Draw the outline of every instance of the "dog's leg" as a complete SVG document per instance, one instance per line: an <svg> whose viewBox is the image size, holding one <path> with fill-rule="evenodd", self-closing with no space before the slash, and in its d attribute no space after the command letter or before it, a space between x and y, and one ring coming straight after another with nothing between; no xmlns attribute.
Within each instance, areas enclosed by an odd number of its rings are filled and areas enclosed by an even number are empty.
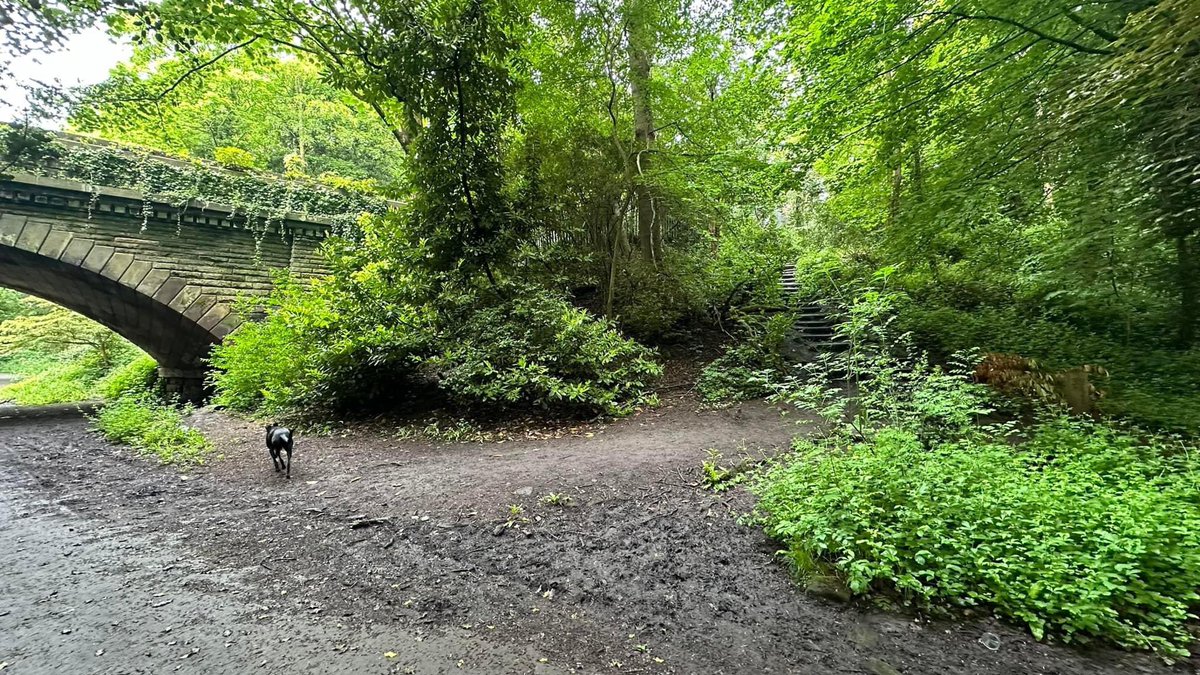
<svg viewBox="0 0 1200 675"><path fill-rule="evenodd" d="M272 448L269 451L273 464L275 472L278 472L282 470L282 462L276 449Z"/></svg>
<svg viewBox="0 0 1200 675"><path fill-rule="evenodd" d="M292 459L292 449L290 446L286 448L287 465L286 470L286 478L290 480L290 467Z"/></svg>

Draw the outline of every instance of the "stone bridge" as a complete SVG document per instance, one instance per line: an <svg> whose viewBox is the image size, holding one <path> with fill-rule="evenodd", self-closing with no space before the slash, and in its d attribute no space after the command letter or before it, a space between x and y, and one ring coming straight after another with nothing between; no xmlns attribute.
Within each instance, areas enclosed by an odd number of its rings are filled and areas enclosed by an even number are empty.
<svg viewBox="0 0 1200 675"><path fill-rule="evenodd" d="M146 197L139 190L91 185L74 179L18 172L0 175L0 285L49 300L105 325L143 349L158 362L164 387L190 400L203 399L205 360L211 347L235 328L240 319L232 305L238 296L266 293L271 287L271 271L286 268L301 276L320 274L323 268L316 249L332 228L329 220L292 212L272 220L269 226L252 228L234 207L197 200L172 204Z"/></svg>

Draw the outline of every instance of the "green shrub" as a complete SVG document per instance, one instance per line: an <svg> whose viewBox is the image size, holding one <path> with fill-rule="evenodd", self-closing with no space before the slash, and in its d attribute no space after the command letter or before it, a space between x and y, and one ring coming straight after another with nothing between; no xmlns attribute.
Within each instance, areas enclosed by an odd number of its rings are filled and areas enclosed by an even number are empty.
<svg viewBox="0 0 1200 675"><path fill-rule="evenodd" d="M21 375L34 375L47 370L59 364L63 360L60 356L36 349L22 349L10 353L0 358L0 372L8 374Z"/></svg>
<svg viewBox="0 0 1200 675"><path fill-rule="evenodd" d="M760 346L753 343L741 343L728 348L724 354L705 366L697 382L697 388L703 400L711 402L748 400L770 396L779 380L779 373L775 368L765 365L767 358Z"/></svg>
<svg viewBox="0 0 1200 675"><path fill-rule="evenodd" d="M1013 306L980 308L966 311L946 306L928 307L914 301L901 304L897 317L901 327L912 332L915 343L943 359L956 350L971 348L984 352L1013 353L1036 359L1054 370L1092 364L1104 367L1109 373L1108 381L1100 383L1108 392L1099 404L1104 413L1125 417L1137 424L1163 430L1193 433L1200 433L1200 389L1195 385L1200 379L1200 349L1185 351L1153 346L1155 341L1144 335L1135 335L1131 341L1117 340L1038 313L1032 309Z"/></svg>
<svg viewBox="0 0 1200 675"><path fill-rule="evenodd" d="M265 301L267 313L263 321L246 321L214 349L210 360L215 369L209 374L216 393L214 403L236 410L275 413L303 409L313 415L351 410L379 410L408 390L417 375L416 368L434 334L406 308L364 302L342 291L333 281L304 286L282 277L275 279L275 288ZM257 308L242 307L244 313Z"/></svg>
<svg viewBox="0 0 1200 675"><path fill-rule="evenodd" d="M424 362L435 375L438 385L460 403L505 407L526 406L618 414L626 413L651 399L650 383L662 373L651 351L617 333L610 324L545 293L526 293L502 304L475 310L456 333L446 339L444 349Z"/></svg>
<svg viewBox="0 0 1200 675"><path fill-rule="evenodd" d="M765 397L777 392L779 386L792 371L783 353L795 322L795 315L789 311L767 315L738 312L735 317L740 325L739 338L727 347L725 353L705 366L697 382L697 388L704 400L710 402L747 400Z"/></svg>
<svg viewBox="0 0 1200 675"><path fill-rule="evenodd" d="M183 421L190 408L181 409L164 404L145 394L130 394L110 402L100 409L93 421L96 428L110 441L130 445L143 454L155 456L164 464L200 464L211 450L211 444L198 430L186 426Z"/></svg>
<svg viewBox="0 0 1200 675"><path fill-rule="evenodd" d="M1178 440L1054 414L1028 430L1011 423L983 427L978 420L990 411L988 390L971 382L967 368L934 366L909 344L907 334L895 334L892 318L898 295L869 290L851 301L845 331L853 347L786 384L785 398L820 412L828 423L826 436L797 439L794 454L763 473L752 488L761 497L756 509L769 534L787 544L786 554L798 571L819 577L833 571L857 594L886 593L923 610L981 606L1028 626L1038 638L1051 634L1067 641L1102 639L1127 647L1157 650L1167 656L1181 656L1191 639L1185 626L1200 603L1200 464L1194 449ZM826 377L829 371L845 373L856 386L841 388Z"/></svg>
<svg viewBox="0 0 1200 675"><path fill-rule="evenodd" d="M260 168L260 164L255 156L250 152L236 147L226 146L214 148L214 159L219 163L233 168L250 169Z"/></svg>
<svg viewBox="0 0 1200 675"><path fill-rule="evenodd" d="M618 323L627 334L642 340L661 340L669 336L672 330L703 314L704 306L702 291L704 281L701 271L696 268L696 261L681 257L662 269L645 263L631 263L618 278L614 292L614 312Z"/></svg>
<svg viewBox="0 0 1200 675"><path fill-rule="evenodd" d="M471 296L435 296L434 302L363 302L365 293L392 294L391 287L348 290L339 280L304 288L281 279L270 299L266 321L244 323L212 352L217 403L238 410L272 412L303 409L310 414L346 411L387 410L406 396L441 394L464 406L497 408L534 406L562 411L624 413L651 399L650 382L662 372L650 351L622 337L608 324L537 287L512 287L507 292L511 299L481 301Z"/></svg>
<svg viewBox="0 0 1200 675"><path fill-rule="evenodd" d="M235 410L246 411L260 410L271 413L304 403L317 375L312 365L314 346L309 343L303 332L303 326L289 320L289 316L283 312L271 313L264 322L245 321L213 350L210 361L214 368L209 374L216 392L213 403Z"/></svg>
<svg viewBox="0 0 1200 675"><path fill-rule="evenodd" d="M945 442L928 447L911 430L884 428L871 441L844 445L799 440L795 459L765 474L755 488L761 499L758 508L769 534L785 542L796 561L818 560L833 566L854 592L891 591L907 603L926 609L942 606L985 606L1010 619L1027 624L1037 638L1050 633L1070 642L1100 637L1126 647L1153 649L1170 656L1183 656L1191 638L1186 626L1200 598L1200 486L1196 461L1164 442L1086 422L1057 419L1035 428L1031 439L1015 448L1002 440Z"/></svg>
<svg viewBox="0 0 1200 675"><path fill-rule="evenodd" d="M111 371L98 382L98 389L104 400L114 400L129 394L149 391L157 378L157 363L149 356L141 355L126 364Z"/></svg>

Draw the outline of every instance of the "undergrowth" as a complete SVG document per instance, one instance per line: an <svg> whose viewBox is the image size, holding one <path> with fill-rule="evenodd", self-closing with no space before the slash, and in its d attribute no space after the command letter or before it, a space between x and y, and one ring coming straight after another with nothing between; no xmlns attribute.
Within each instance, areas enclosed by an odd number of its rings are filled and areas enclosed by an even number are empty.
<svg viewBox="0 0 1200 675"><path fill-rule="evenodd" d="M967 607L988 608L998 616L1027 626L1037 638L1052 637L1068 642L1105 641L1128 648L1153 650L1169 659L1185 656L1193 639L1187 628L1200 605L1200 480L1197 449L1190 441L1048 410L1032 425L982 423L993 412L990 391L971 382L968 368L932 366L891 323L893 295L873 290L853 300L845 327L851 350L811 368L787 386L783 398L823 414L828 423L825 435L796 439L793 451L753 477L750 489L760 497L753 518L786 547L781 553L803 577L837 576L854 594L887 597L931 614ZM852 387L834 386L828 372L848 373Z"/></svg>
<svg viewBox="0 0 1200 675"><path fill-rule="evenodd" d="M107 440L132 446L142 454L155 457L164 464L201 464L212 449L211 443L197 429L187 426L184 421L191 409L187 405L181 408L165 404L145 393L133 393L127 394L103 406L93 419L94 425Z"/></svg>
<svg viewBox="0 0 1200 675"><path fill-rule="evenodd" d="M1037 638L1052 634L1066 641L1107 640L1125 647L1156 650L1167 656L1183 656L1192 639L1186 627L1200 599L1200 491L1196 462L1172 442L1144 439L1088 422L1058 418L1036 427L1028 441L1015 447L999 439L962 440L926 446L913 432L888 426L867 442L844 444L799 440L793 460L765 474L755 488L760 498L758 509L768 533L788 545L785 556L799 562L818 560L831 566L856 594L886 592L919 609L986 606L1001 616L1026 625Z"/></svg>
<svg viewBox="0 0 1200 675"><path fill-rule="evenodd" d="M31 357L26 363L33 364L32 373L0 389L0 399L27 406L66 403L111 397L110 393L117 392L128 384L123 380L132 376L133 369L137 371L137 376L146 375L146 383L152 379L154 362L136 349L129 348L114 355L111 364L104 364L92 350L78 350L55 357Z"/></svg>

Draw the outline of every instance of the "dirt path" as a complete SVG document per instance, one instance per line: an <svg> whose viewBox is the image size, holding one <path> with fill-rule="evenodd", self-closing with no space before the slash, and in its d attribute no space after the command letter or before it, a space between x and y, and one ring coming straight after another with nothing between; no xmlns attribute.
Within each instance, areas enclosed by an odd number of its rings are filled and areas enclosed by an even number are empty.
<svg viewBox="0 0 1200 675"><path fill-rule="evenodd" d="M0 422L0 663L5 675L25 673L440 673L962 673L1181 673L1191 666L1168 668L1150 657L1047 646L994 622L933 624L807 597L790 581L761 532L735 522L749 504L746 494L713 495L692 487L707 449L775 448L796 431L792 422L762 404L707 412L685 403L563 438L437 446L368 434L300 439L290 483L271 472L257 427L213 414L198 422L217 440L225 457L187 475L136 459L88 434L83 420L62 416ZM550 492L571 496L568 507L540 503ZM996 652L978 643L985 631L1001 637Z"/></svg>

